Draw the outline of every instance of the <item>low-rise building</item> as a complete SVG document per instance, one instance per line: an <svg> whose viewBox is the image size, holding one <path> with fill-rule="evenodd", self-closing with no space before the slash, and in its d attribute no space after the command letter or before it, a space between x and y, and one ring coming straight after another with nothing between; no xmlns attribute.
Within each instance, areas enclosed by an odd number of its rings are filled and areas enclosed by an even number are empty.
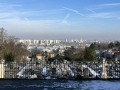
<svg viewBox="0 0 120 90"><path fill-rule="evenodd" d="M41 54L37 54L36 57L38 60L43 60L43 55Z"/></svg>
<svg viewBox="0 0 120 90"><path fill-rule="evenodd" d="M48 52L48 55L50 58L54 58L55 57L55 53L53 52Z"/></svg>

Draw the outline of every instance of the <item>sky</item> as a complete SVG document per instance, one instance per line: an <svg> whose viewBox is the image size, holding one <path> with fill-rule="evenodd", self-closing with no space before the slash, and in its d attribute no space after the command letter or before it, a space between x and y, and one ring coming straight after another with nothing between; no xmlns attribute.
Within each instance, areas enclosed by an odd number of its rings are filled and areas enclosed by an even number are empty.
<svg viewBox="0 0 120 90"><path fill-rule="evenodd" d="M0 0L0 27L2 27L6 30L9 35L12 35L22 39L73 39L78 39L95 40L120 40L120 0Z"/></svg>

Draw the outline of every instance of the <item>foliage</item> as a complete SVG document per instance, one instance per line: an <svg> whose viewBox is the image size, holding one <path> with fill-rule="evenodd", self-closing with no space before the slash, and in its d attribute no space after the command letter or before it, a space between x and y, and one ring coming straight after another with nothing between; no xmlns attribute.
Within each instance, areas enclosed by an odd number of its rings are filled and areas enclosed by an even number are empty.
<svg viewBox="0 0 120 90"><path fill-rule="evenodd" d="M96 55L93 49L89 48L86 47L84 53L84 59L88 61L91 61L95 59Z"/></svg>
<svg viewBox="0 0 120 90"><path fill-rule="evenodd" d="M120 42L116 41L115 43L115 47L120 47Z"/></svg>
<svg viewBox="0 0 120 90"><path fill-rule="evenodd" d="M112 49L114 47L114 43L112 42L108 44L108 48Z"/></svg>
<svg viewBox="0 0 120 90"><path fill-rule="evenodd" d="M90 46L91 49L96 50L100 50L101 51L105 49L108 49L108 44L106 43L92 43Z"/></svg>
<svg viewBox="0 0 120 90"><path fill-rule="evenodd" d="M64 58L67 60L74 61L86 61L84 60L89 61L96 59L96 57L99 57L95 54L95 50L99 50L101 52L104 50L112 49L115 50L119 50L120 52L120 42L116 41L115 42L105 43L96 43L96 42L91 44L90 47L84 49L78 48L80 49L77 49L73 47L69 48L70 49L65 50L64 54Z"/></svg>
<svg viewBox="0 0 120 90"><path fill-rule="evenodd" d="M53 58L55 59L63 61L61 60L63 60L63 56L62 56L58 54Z"/></svg>
<svg viewBox="0 0 120 90"><path fill-rule="evenodd" d="M21 43L16 42L19 40L13 36L9 36L7 35L5 30L3 29L5 28L0 28L0 57L6 60L7 61L12 61L16 60L14 61L20 60L24 60L25 58L25 56L29 55L29 51L27 50L25 45Z"/></svg>
<svg viewBox="0 0 120 90"><path fill-rule="evenodd" d="M76 48L71 47L73 48L70 48L66 50L65 49L64 55L64 59L71 61L80 61L84 60L84 50L80 48L74 49Z"/></svg>
<svg viewBox="0 0 120 90"><path fill-rule="evenodd" d="M64 52L64 57L66 60L70 60L70 62L73 58L72 59L73 53L71 49L69 49Z"/></svg>
<svg viewBox="0 0 120 90"><path fill-rule="evenodd" d="M10 61L14 61L15 59L14 55L11 51L10 53L8 53L4 55L4 59L8 62Z"/></svg>
<svg viewBox="0 0 120 90"><path fill-rule="evenodd" d="M96 50L100 50L101 51L107 49L113 49L114 48L120 50L120 42L116 41L114 42L110 42L109 44L107 43L92 43L90 46L91 49Z"/></svg>

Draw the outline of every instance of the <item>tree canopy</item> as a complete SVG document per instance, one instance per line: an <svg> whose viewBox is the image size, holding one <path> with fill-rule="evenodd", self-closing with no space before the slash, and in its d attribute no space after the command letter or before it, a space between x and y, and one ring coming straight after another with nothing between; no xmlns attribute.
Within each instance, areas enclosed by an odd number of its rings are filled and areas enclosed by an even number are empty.
<svg viewBox="0 0 120 90"><path fill-rule="evenodd" d="M95 59L96 55L94 50L90 48L86 47L84 53L84 59L87 61L93 61Z"/></svg>
<svg viewBox="0 0 120 90"><path fill-rule="evenodd" d="M79 48L75 49L75 47L73 51L73 48L70 48L64 52L64 57L66 60L73 61L93 61L96 55L93 49L89 48L81 49L83 48Z"/></svg>
<svg viewBox="0 0 120 90"><path fill-rule="evenodd" d="M4 28L0 28L0 58L6 59L4 60L7 61L18 61L26 59L25 58L25 56L29 55L29 51L27 50L25 45L21 43L16 42L19 40L15 37L11 36L9 36L7 35L5 29Z"/></svg>

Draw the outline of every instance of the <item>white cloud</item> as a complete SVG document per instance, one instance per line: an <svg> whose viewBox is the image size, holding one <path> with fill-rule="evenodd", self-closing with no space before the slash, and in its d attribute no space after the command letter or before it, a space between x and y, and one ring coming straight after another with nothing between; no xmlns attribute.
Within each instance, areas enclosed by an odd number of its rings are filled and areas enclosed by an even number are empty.
<svg viewBox="0 0 120 90"><path fill-rule="evenodd" d="M99 6L120 6L120 3L109 3L107 4L102 4Z"/></svg>
<svg viewBox="0 0 120 90"><path fill-rule="evenodd" d="M90 17L99 18L114 18L115 16L114 17L113 13L102 12L100 13L96 13L87 15Z"/></svg>
<svg viewBox="0 0 120 90"><path fill-rule="evenodd" d="M12 4L4 3L0 3L0 11L4 12L9 11L15 9L19 7L22 7L22 5L18 4Z"/></svg>
<svg viewBox="0 0 120 90"><path fill-rule="evenodd" d="M50 15L57 15L62 13L65 11L63 9L59 9L45 10L26 10L21 6L23 5L17 4L12 4L4 3L0 3L0 19L11 18L22 17L20 18L29 17L43 16L47 15L45 16ZM18 8L21 7L21 8L19 11Z"/></svg>
<svg viewBox="0 0 120 90"><path fill-rule="evenodd" d="M77 10L65 7L62 7L66 10L68 10L73 12L81 16L84 16L84 14L83 14L78 11Z"/></svg>
<svg viewBox="0 0 120 90"><path fill-rule="evenodd" d="M0 21L0 27L4 27L5 29L10 30L7 32L12 33L19 32L17 33L22 32L42 32L40 33L50 32L51 31L52 32L54 27L56 26L53 26L60 22L59 20L30 20L27 18L23 19L17 18L13 18L9 19L5 19Z"/></svg>
<svg viewBox="0 0 120 90"><path fill-rule="evenodd" d="M0 12L0 19L4 19L9 18L19 17L23 15L24 14L26 13L22 12L19 12L13 11L15 12L9 12L3 13L5 12Z"/></svg>
<svg viewBox="0 0 120 90"><path fill-rule="evenodd" d="M97 13L95 11L88 8L86 8L87 10L93 13Z"/></svg>
<svg viewBox="0 0 120 90"><path fill-rule="evenodd" d="M59 14L64 12L66 10L60 9L45 10L33 11L35 10L31 11L31 10L26 11L24 10L20 11L14 8L14 7L18 7L22 5L12 4L0 3L0 8L4 9L5 7L6 9L6 11L3 10L2 12L0 9L0 27L4 27L5 29L9 30L8 33L13 33L13 34L17 32L19 33L26 32L39 32L43 33L48 32L46 33L53 32L57 29L55 28L57 28L64 24L66 25L70 25L69 24L67 21L67 20L69 17L69 15L66 15L63 20L58 18L55 18L55 20L53 15ZM48 19L49 17L46 19L45 20L44 15L47 15L45 14L53 16L53 18ZM43 18L35 20L34 17L42 15L43 17Z"/></svg>
<svg viewBox="0 0 120 90"><path fill-rule="evenodd" d="M92 13L89 13L86 15L89 19L90 17L95 18L105 18L103 19L108 18L106 19L111 18L118 19L119 20L120 15L120 11L116 10L113 11L111 8L111 10L107 8L114 6L120 6L120 3L108 3L106 4L101 4L97 5L93 8L92 9L86 8L87 10L91 12ZM104 11L104 9L105 9L105 10Z"/></svg>
<svg viewBox="0 0 120 90"><path fill-rule="evenodd" d="M70 15L68 13L64 18L62 22L62 23L66 25L70 25L67 20L68 19Z"/></svg>
<svg viewBox="0 0 120 90"><path fill-rule="evenodd" d="M120 20L120 12L97 12L95 13L87 14L86 16L89 18L96 18L101 19L99 18L108 19L115 19Z"/></svg>

